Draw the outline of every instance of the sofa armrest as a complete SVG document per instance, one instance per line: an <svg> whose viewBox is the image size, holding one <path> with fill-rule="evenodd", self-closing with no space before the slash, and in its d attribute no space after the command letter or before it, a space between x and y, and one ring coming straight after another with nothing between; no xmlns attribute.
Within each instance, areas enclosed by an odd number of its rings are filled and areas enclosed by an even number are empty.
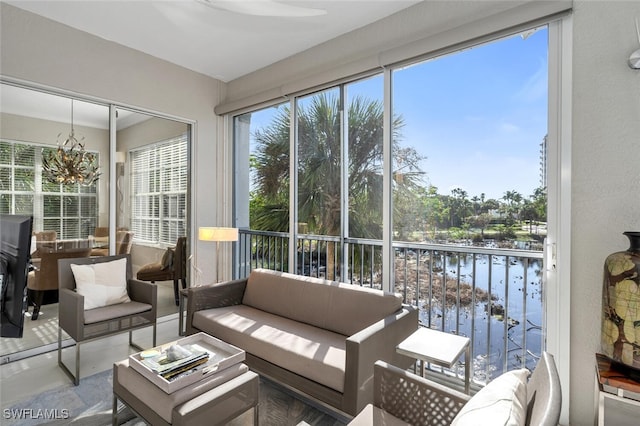
<svg viewBox="0 0 640 426"><path fill-rule="evenodd" d="M450 424L457 414L471 398L467 395L406 371L382 361L376 361L374 369L374 405L388 413L410 424L431 425L437 425Z"/></svg>
<svg viewBox="0 0 640 426"><path fill-rule="evenodd" d="M246 286L247 282L246 278L221 283L211 284L203 286L191 287L187 289L187 305L186 334L189 335L200 331L192 328L192 322L194 313L201 310L216 308L241 304Z"/></svg>
<svg viewBox="0 0 640 426"><path fill-rule="evenodd" d="M367 404L373 401L373 385L374 363L378 360L383 360L402 367L409 367L412 361L396 352L396 346L418 328L418 311L415 307L404 305L402 309L347 338L346 343L346 362L343 409L348 413L353 415L360 411Z"/></svg>
<svg viewBox="0 0 640 426"><path fill-rule="evenodd" d="M83 331L84 317L84 296L81 295L68 288L59 288L59 326L73 338L77 342L83 340L82 329Z"/></svg>

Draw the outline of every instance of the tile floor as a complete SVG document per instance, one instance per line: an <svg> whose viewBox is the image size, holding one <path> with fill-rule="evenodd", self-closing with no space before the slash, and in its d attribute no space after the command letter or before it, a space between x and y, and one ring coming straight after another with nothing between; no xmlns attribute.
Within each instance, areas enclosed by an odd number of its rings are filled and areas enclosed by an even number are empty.
<svg viewBox="0 0 640 426"><path fill-rule="evenodd" d="M69 378L59 367L57 363L57 350L6 364L0 366L0 407L3 409L28 396L48 390L70 382ZM126 358L137 351L128 345L128 332L82 344L80 359L80 372L81 378L112 368L114 362ZM177 313L160 319L157 325L157 344L162 344L178 339L178 322ZM152 345L151 327L134 331L134 341L144 347ZM63 360L71 369L74 365L75 349L69 348L63 351Z"/></svg>

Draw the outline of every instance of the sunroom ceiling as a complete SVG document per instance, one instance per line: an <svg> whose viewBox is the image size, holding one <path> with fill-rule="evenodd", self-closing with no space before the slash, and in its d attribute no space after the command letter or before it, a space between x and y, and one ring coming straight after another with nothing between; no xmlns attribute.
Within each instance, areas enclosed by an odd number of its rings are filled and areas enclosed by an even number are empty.
<svg viewBox="0 0 640 426"><path fill-rule="evenodd" d="M85 1L50 0L44 1L4 0L9 4L86 32L227 82L383 18L419 2L418 0L190 0L109 1L105 0ZM313 9L321 13L314 16L292 16L287 6ZM282 16L257 16L255 6L268 12L274 6L278 6L274 13ZM239 5L249 10L241 13L219 8Z"/></svg>

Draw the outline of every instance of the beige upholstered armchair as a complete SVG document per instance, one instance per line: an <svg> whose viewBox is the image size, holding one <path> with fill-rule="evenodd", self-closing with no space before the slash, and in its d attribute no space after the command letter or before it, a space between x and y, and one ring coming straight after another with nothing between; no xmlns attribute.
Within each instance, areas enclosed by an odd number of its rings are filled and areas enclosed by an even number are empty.
<svg viewBox="0 0 640 426"><path fill-rule="evenodd" d="M79 385L80 343L129 330L129 345L139 350L144 349L132 341L132 333L135 329L152 326L153 330L153 347L156 342L157 286L133 279L130 255L125 255L64 259L59 261L58 276L60 289L59 302L58 364L70 377L75 385ZM62 329L76 341L75 376L67 367L62 360ZM100 300L99 295L110 294L106 300ZM99 291L92 291L92 286L103 286ZM92 269L87 275L86 271L87 267ZM95 276L95 282L91 282L91 276Z"/></svg>
<svg viewBox="0 0 640 426"><path fill-rule="evenodd" d="M31 317L32 321L38 319L45 292L52 291L58 292L58 259L71 258L88 257L90 252L89 248L70 249L58 251L48 248L41 247L38 251L40 256L38 260L34 260L34 270L29 272L28 277L27 286L29 290L29 295L30 303L34 305L33 312Z"/></svg>
<svg viewBox="0 0 640 426"><path fill-rule="evenodd" d="M521 372L510 372L496 378L485 387L489 392L480 391L473 397L451 389L381 361L376 362L374 368L374 403L366 406L349 424L350 426L371 425L437 425L448 426L506 424L521 424L539 426L556 426L559 421L562 397L559 378L552 354L544 352L530 378L514 387L515 376ZM513 392L514 398L506 397Z"/></svg>

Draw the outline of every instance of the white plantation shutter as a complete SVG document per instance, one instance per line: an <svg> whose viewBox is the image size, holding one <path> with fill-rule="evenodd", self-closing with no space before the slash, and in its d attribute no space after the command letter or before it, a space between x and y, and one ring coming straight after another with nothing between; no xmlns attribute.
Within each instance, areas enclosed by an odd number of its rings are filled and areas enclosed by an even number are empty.
<svg viewBox="0 0 640 426"><path fill-rule="evenodd" d="M131 151L130 164L132 210L131 229L134 233L134 240L139 243L174 245L178 237L186 235L186 204L187 182L187 134L184 135Z"/></svg>

